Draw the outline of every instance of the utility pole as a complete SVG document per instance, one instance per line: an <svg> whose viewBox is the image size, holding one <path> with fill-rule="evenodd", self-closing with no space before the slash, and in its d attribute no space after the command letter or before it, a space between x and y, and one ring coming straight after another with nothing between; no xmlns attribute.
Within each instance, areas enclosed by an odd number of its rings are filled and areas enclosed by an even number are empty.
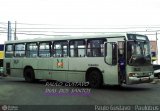
<svg viewBox="0 0 160 111"><path fill-rule="evenodd" d="M14 40L17 40L16 33L16 26L17 24L15 20L15 27L14 36Z"/></svg>
<svg viewBox="0 0 160 111"><path fill-rule="evenodd" d="M7 40L10 41L11 39L11 23L12 22L8 21L8 34L7 32L8 37Z"/></svg>

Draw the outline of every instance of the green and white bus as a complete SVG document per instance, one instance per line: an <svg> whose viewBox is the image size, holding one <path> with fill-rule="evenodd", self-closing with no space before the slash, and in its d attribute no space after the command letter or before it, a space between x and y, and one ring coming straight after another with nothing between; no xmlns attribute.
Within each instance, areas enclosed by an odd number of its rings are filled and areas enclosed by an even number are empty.
<svg viewBox="0 0 160 111"><path fill-rule="evenodd" d="M44 38L28 40L18 40L5 42L4 74L16 77L24 77L26 81L31 82L38 80L53 80L69 82L89 82L90 86L94 88L98 88L102 85L116 85L129 84L148 83L153 81L153 68L151 62L151 57L150 44L149 40L147 36L143 35L124 33L115 33L111 34L110 33L106 34L99 34L83 36L61 36L50 38ZM120 55L124 56L126 61L125 66L125 77L121 81L121 76L119 68L118 60Z"/></svg>

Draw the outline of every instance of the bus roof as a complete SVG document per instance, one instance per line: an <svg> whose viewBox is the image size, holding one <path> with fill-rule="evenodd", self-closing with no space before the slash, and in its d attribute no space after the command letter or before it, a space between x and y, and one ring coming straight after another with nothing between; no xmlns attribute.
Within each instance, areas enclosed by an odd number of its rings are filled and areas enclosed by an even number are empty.
<svg viewBox="0 0 160 111"><path fill-rule="evenodd" d="M88 35L74 36L64 36L66 35L62 36L55 36L47 38L40 38L28 39L18 40L6 41L5 44L19 43L28 42L35 42L39 41L37 42L50 41L61 40L65 40L80 39L91 38L95 38L110 37L125 36L129 33L106 33L104 34L96 34Z"/></svg>

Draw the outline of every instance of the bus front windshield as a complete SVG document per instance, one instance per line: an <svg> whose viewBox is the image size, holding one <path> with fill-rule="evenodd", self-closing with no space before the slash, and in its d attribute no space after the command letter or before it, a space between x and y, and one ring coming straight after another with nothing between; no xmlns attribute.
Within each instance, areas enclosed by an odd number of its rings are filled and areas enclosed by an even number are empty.
<svg viewBox="0 0 160 111"><path fill-rule="evenodd" d="M135 40L137 41L128 41L127 46L127 63L130 65L142 66L143 65L150 65L151 63L151 59L150 48L149 41L141 41Z"/></svg>

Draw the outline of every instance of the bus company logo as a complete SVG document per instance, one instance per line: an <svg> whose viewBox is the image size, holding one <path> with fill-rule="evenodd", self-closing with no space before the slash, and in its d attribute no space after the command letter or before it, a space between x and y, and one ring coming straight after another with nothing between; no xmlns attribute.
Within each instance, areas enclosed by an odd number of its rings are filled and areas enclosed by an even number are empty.
<svg viewBox="0 0 160 111"><path fill-rule="evenodd" d="M7 105L4 105L0 108L2 108L2 111L6 111L8 109Z"/></svg>
<svg viewBox="0 0 160 111"><path fill-rule="evenodd" d="M63 68L64 66L64 64L63 59L59 60L58 58L57 60L57 68Z"/></svg>

